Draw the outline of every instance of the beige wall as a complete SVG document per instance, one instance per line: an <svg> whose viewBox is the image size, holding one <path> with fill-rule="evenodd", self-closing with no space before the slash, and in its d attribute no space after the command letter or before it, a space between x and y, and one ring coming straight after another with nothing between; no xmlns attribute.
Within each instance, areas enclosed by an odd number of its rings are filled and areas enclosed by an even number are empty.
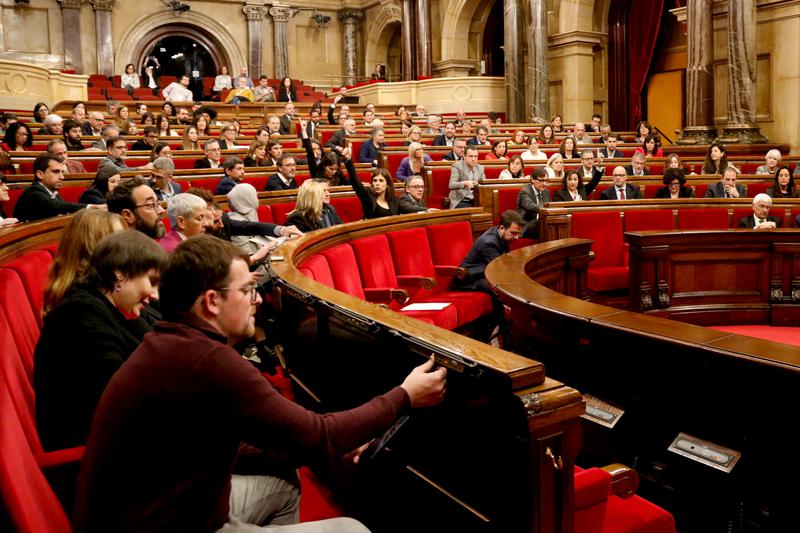
<svg viewBox="0 0 800 533"><path fill-rule="evenodd" d="M87 95L86 86L88 77L81 75L64 74L58 71L25 63L0 59L0 107L9 109L32 110L34 105L39 102L44 102L50 105L55 102L63 100L85 100Z"/></svg>

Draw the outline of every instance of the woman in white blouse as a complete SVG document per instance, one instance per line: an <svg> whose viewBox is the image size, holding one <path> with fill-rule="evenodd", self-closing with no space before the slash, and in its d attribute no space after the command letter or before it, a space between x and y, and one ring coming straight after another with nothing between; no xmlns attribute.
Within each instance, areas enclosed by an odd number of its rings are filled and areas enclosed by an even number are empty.
<svg viewBox="0 0 800 533"><path fill-rule="evenodd" d="M520 154L522 159L525 161L544 160L548 159L547 155L539 149L539 144L537 139L532 135L528 141L528 149Z"/></svg>
<svg viewBox="0 0 800 533"><path fill-rule="evenodd" d="M212 91L218 92L224 89L232 89L232 81L226 66L222 66L220 70L220 74L215 77L215 82Z"/></svg>
<svg viewBox="0 0 800 533"><path fill-rule="evenodd" d="M141 84L139 76L135 71L135 68L133 64L128 64L125 68L125 72L121 76L121 88L126 89L129 94L133 95L134 89L140 88Z"/></svg>

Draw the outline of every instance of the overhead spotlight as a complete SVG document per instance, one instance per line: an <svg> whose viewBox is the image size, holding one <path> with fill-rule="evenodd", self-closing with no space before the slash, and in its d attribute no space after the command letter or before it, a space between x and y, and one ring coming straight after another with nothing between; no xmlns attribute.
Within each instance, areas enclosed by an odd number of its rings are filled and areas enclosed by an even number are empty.
<svg viewBox="0 0 800 533"><path fill-rule="evenodd" d="M190 10L191 8L189 5L181 3L180 1L176 0L171 0L170 5L171 9L175 12L186 12Z"/></svg>
<svg viewBox="0 0 800 533"><path fill-rule="evenodd" d="M325 29L330 21L331 21L331 17L315 12L311 17L317 29Z"/></svg>

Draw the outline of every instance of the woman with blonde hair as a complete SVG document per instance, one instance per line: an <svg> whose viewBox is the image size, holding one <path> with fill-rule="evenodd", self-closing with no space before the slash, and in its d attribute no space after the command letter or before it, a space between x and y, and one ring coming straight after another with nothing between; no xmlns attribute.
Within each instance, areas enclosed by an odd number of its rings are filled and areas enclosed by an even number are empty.
<svg viewBox="0 0 800 533"><path fill-rule="evenodd" d="M323 201L324 189L321 183L314 180L305 180L298 190L296 205L294 210L287 214L286 225L295 225L300 231L307 232L316 230L322 227L321 222L323 211Z"/></svg>
<svg viewBox="0 0 800 533"><path fill-rule="evenodd" d="M545 166L545 170L547 173L549 180L561 180L565 178L564 167L564 157L558 152L551 155Z"/></svg>
<svg viewBox="0 0 800 533"><path fill-rule="evenodd" d="M50 267L47 284L45 288L43 302L43 316L61 302L64 296L87 271L91 255L97 243L104 237L116 231L124 230L124 225L120 215L98 210L81 210L76 213L63 229L56 256Z"/></svg>
<svg viewBox="0 0 800 533"><path fill-rule="evenodd" d="M405 182L410 176L417 175L422 175L426 164L432 160L430 156L424 153L424 146L418 142L412 142L408 147L408 157L403 158L396 173L397 180Z"/></svg>
<svg viewBox="0 0 800 533"><path fill-rule="evenodd" d="M236 137L236 130L234 125L230 122L226 122L222 127L220 131L219 142L221 150L228 150L232 149L236 147L235 141Z"/></svg>
<svg viewBox="0 0 800 533"><path fill-rule="evenodd" d="M201 150L200 142L199 144L198 139L199 137L197 128L192 125L184 128L182 139L182 150Z"/></svg>

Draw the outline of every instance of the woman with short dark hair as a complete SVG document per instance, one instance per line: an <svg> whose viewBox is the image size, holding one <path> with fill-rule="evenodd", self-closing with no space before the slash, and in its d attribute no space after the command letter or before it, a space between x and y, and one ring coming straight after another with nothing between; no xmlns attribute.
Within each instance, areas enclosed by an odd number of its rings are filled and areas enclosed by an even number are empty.
<svg viewBox="0 0 800 533"><path fill-rule="evenodd" d="M79 199L79 203L92 204L105 204L107 195L114 190L119 183L121 178L118 168L112 165L108 165L98 169L95 179L87 190L83 192Z"/></svg>
<svg viewBox="0 0 800 533"><path fill-rule="evenodd" d="M130 230L111 233L97 243L86 270L58 304L47 313L34 356L34 382L38 430L44 449L51 450L81 445L86 441L95 409L104 389L115 372L138 346L151 326L141 315L152 299L157 299L160 273L167 260L166 254L156 242L139 231ZM81 231L81 225L69 225L65 228L62 243L70 242L69 231ZM49 288L59 279L51 277ZM59 256L67 252L59 248Z"/></svg>
<svg viewBox="0 0 800 533"><path fill-rule="evenodd" d="M561 182L561 189L556 191L553 197L553 201L585 201L589 199L589 196L595 188L602 175L598 173L588 184L584 185L581 172L573 169L567 172Z"/></svg>
<svg viewBox="0 0 800 533"><path fill-rule="evenodd" d="M664 170L662 181L664 187L658 189L654 198L670 199L685 198L694 198L694 192L691 187L685 186L686 182L685 172L683 168L669 167Z"/></svg>

